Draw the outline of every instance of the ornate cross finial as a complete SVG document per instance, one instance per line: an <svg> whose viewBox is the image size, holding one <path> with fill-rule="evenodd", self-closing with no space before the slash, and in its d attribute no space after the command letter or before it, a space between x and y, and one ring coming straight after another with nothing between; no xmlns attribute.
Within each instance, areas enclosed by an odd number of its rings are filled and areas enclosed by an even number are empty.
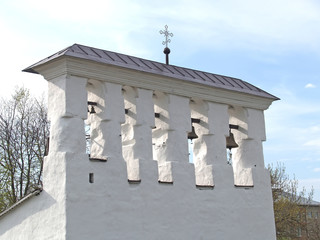
<svg viewBox="0 0 320 240"><path fill-rule="evenodd" d="M169 65L169 59L170 49L168 47L168 43L172 42L170 41L172 40L168 38L171 37L173 37L173 33L171 33L168 31L168 27L169 26L165 25L165 30L160 30L160 34L164 34L166 40L162 42L163 45L167 45L166 46L163 52L165 53L166 57L166 64Z"/></svg>
<svg viewBox="0 0 320 240"><path fill-rule="evenodd" d="M171 33L168 31L168 27L169 26L165 25L165 30L160 30L160 34L164 34L166 39L166 40L162 42L162 44L167 46L165 47L168 48L168 43L172 42L170 41L172 40L168 38L170 37L173 37L173 33Z"/></svg>

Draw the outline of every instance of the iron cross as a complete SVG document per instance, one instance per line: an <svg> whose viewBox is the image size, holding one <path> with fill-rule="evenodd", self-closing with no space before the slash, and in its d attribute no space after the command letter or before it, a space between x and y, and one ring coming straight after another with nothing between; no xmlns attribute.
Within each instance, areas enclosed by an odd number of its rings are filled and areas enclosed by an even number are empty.
<svg viewBox="0 0 320 240"><path fill-rule="evenodd" d="M169 26L165 25L165 30L160 30L160 34L164 34L166 39L166 40L161 43L164 45L166 45L166 49L168 47L168 43L172 42L170 41L172 40L168 38L170 37L173 37L173 33L171 33L168 31L168 27Z"/></svg>

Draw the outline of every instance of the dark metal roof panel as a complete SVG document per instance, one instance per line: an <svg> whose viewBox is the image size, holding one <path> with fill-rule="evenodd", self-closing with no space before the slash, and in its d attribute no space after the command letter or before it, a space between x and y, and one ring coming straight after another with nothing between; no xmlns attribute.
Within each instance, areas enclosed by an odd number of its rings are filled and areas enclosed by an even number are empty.
<svg viewBox="0 0 320 240"><path fill-rule="evenodd" d="M70 56L102 63L136 70L170 77L186 81L195 82L213 87L235 91L276 100L278 100L278 98L242 80L235 78L185 68L161 63L113 52L77 44L75 44L54 54L23 70L26 72L37 73L34 68L45 63L62 56Z"/></svg>

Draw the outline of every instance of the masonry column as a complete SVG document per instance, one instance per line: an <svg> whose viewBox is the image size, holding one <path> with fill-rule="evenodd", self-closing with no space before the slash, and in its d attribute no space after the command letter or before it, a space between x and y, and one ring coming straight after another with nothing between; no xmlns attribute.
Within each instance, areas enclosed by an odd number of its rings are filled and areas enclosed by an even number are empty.
<svg viewBox="0 0 320 240"><path fill-rule="evenodd" d="M228 110L228 106L223 104L198 100L194 100L190 104L192 111L192 118L200 119L200 123L193 123L198 138L193 140L194 161L196 177L196 184L199 186L207 186L228 187L233 186L233 174L231 166L227 164L226 151L226 135L228 135L228 127L229 123Z"/></svg>
<svg viewBox="0 0 320 240"><path fill-rule="evenodd" d="M242 186L253 186L252 169L257 168L264 169L264 162L262 142L266 140L265 131L265 127L263 111L254 109L238 107L233 107L235 108L230 109L230 121L232 124L239 125L239 129L233 131L235 139L239 146L238 148L233 149L233 164L235 179L235 185Z"/></svg>
<svg viewBox="0 0 320 240"><path fill-rule="evenodd" d="M152 170L156 170L156 165L150 167L149 165L157 162L153 161L152 144L152 129L155 125L154 105L152 99L153 92L154 91L126 86L123 93L125 101L126 117L126 122L122 126L122 152L127 164L128 180L130 182L137 182L141 181L141 170L143 176L152 172L151 177L157 180L157 174ZM149 182L152 179L148 179Z"/></svg>
<svg viewBox="0 0 320 240"><path fill-rule="evenodd" d="M194 173L193 166L189 163L188 144L187 133L191 131L191 126L190 122L191 120L189 104L189 98L169 94L157 93L154 99L155 105L155 112L160 114L160 117L156 119L156 128L153 132L153 139L155 146L155 154L158 161L159 173L159 182L169 183L177 182L175 183L188 185L190 184L194 185Z"/></svg>
<svg viewBox="0 0 320 240"><path fill-rule="evenodd" d="M44 160L43 178L44 196L47 197L47 202L54 202L51 208L49 208L47 213L48 219L43 219L51 229L60 229L54 235L60 239L64 239L66 232L66 224L68 203L77 197L73 194L82 186L82 183L87 181L87 174L82 171L84 165L86 165L88 159L85 153L85 143L84 120L87 116L87 111L86 107L87 97L86 87L87 79L79 77L67 75L62 76L48 80L48 117L50 121L50 135L49 154Z"/></svg>
<svg viewBox="0 0 320 240"><path fill-rule="evenodd" d="M97 80L90 80L88 87L88 100L97 103L94 114L91 113L87 123L90 124L91 134L90 133L91 144L90 159L93 161L106 161L106 166L99 165L94 168L97 173L96 179L98 183L100 180L107 181L107 179L117 178L126 179L125 174L126 172L124 168L125 164L122 154L121 129L121 125L125 120L124 100L122 94L122 85L112 83L96 81Z"/></svg>
<svg viewBox="0 0 320 240"><path fill-rule="evenodd" d="M50 121L50 142L48 160L47 159L44 165L44 184L46 188L53 184L52 187L56 189L59 182L64 181L66 172L61 172L58 174L59 169L62 171L66 171L64 164L68 164L71 160L71 156L69 162L65 162L67 155L77 154L81 154L85 155L85 142L84 121L87 117L86 105L87 99L86 85L87 79L79 77L65 75L48 81L48 117ZM76 164L83 164L79 160ZM56 171L52 171L52 169L56 169ZM63 177L58 175L63 174Z"/></svg>
<svg viewBox="0 0 320 240"><path fill-rule="evenodd" d="M50 121L50 142L49 155L58 152L85 152L85 138L83 121L87 118L86 105L87 98L86 87L87 79L79 77L65 75L49 81L48 92L48 117Z"/></svg>

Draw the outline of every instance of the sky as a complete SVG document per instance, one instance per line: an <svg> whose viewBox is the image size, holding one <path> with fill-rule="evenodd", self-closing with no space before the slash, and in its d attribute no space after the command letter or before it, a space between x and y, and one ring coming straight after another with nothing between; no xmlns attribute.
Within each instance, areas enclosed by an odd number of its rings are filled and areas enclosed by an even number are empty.
<svg viewBox="0 0 320 240"><path fill-rule="evenodd" d="M39 75L21 72L23 69L75 43L103 49L161 62L165 61L162 42L164 38L159 32L166 24L174 35L169 46L171 51L169 64L240 78L280 98L265 111L267 140L264 144L265 165L271 164L275 166L279 163L284 165L289 176L298 179L300 186L310 190L312 185L315 190L314 199L320 202L320 1L313 0L174 0L151 1L147 0L93 0L89 1L75 0L0 0L0 28L1 32L0 45L1 82L0 97L8 97L13 93L15 86L26 86L34 95L41 95L46 92L47 82Z"/></svg>

